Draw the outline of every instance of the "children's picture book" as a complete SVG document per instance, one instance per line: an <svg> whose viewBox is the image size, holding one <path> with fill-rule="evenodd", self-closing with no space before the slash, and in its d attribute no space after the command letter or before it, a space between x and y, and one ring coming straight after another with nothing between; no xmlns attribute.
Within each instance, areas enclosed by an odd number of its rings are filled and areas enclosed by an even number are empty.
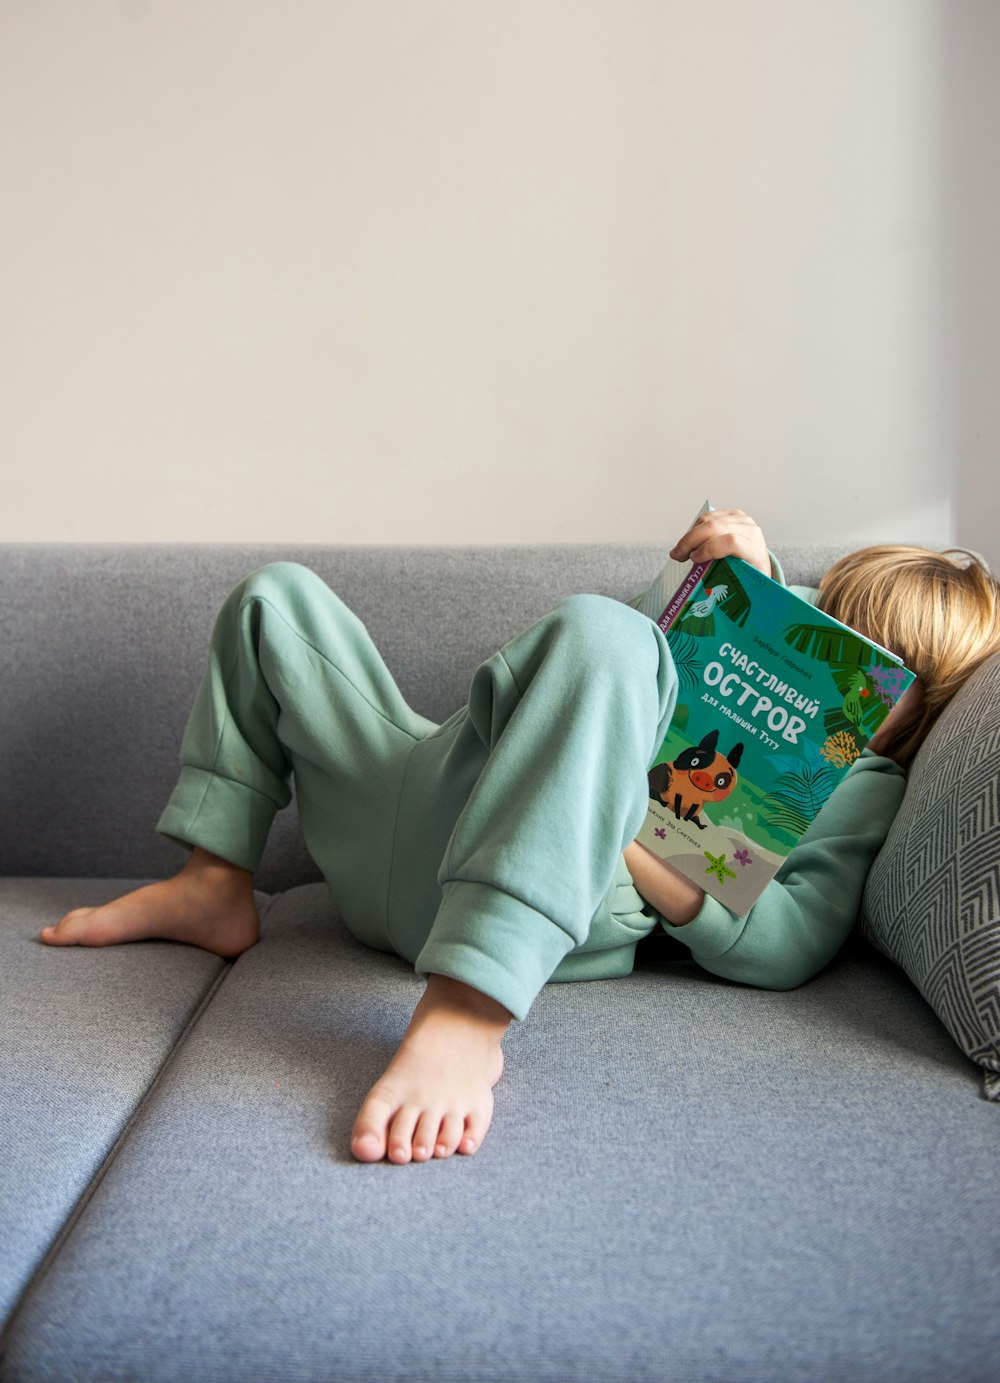
<svg viewBox="0 0 1000 1383"><path fill-rule="evenodd" d="M656 620L670 644L680 684L678 702L667 734L649 773L649 809L637 840L739 916L745 916L913 679L898 657L829 616L741 559L727 558L693 565Z"/></svg>

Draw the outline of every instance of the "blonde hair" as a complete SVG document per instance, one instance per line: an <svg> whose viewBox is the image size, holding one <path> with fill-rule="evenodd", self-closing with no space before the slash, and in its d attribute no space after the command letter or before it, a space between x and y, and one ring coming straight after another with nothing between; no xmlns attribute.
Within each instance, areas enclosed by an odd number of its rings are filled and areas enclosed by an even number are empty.
<svg viewBox="0 0 1000 1383"><path fill-rule="evenodd" d="M1000 587L979 555L959 548L936 552L910 545L871 546L837 561L820 582L819 607L897 654L920 679L924 696L892 731L888 753L905 767L910 762L946 704L964 684L1000 647Z"/></svg>

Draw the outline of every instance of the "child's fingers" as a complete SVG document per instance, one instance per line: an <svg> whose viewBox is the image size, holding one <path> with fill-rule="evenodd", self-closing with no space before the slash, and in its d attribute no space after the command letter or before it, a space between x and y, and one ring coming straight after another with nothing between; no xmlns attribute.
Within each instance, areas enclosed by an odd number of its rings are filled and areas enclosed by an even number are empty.
<svg viewBox="0 0 1000 1383"><path fill-rule="evenodd" d="M742 558L766 574L770 574L770 561L765 538L758 524L741 510L717 510L700 516L671 550L670 555L674 560L700 562L731 556Z"/></svg>
<svg viewBox="0 0 1000 1383"><path fill-rule="evenodd" d="M684 555L706 544L736 536L748 528L757 528L755 522L741 510L730 510L714 510L698 516L690 528L676 543L671 555L683 553Z"/></svg>

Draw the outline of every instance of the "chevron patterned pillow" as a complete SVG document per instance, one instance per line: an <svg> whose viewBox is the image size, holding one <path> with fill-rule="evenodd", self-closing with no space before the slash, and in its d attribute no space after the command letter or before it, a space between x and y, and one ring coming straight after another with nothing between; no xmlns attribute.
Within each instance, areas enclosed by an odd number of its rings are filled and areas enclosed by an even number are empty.
<svg viewBox="0 0 1000 1383"><path fill-rule="evenodd" d="M934 728L911 767L906 795L886 842L869 875L862 910L863 934L903 969L925 997L966 1055L983 1066L986 1098L1000 1102L1000 659L997 655L959 693Z"/></svg>

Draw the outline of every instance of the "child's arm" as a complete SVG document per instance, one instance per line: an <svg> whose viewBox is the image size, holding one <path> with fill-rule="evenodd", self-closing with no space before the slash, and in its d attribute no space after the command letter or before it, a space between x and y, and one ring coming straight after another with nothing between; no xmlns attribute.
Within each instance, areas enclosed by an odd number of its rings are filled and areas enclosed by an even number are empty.
<svg viewBox="0 0 1000 1383"><path fill-rule="evenodd" d="M706 896L703 891L637 841L632 841L624 851L624 858L636 890L644 900L655 908L662 921L676 927L688 925L700 912Z"/></svg>
<svg viewBox="0 0 1000 1383"><path fill-rule="evenodd" d="M636 878L637 891L662 913L666 931L685 943L700 966L723 977L771 989L788 989L800 985L820 971L843 946L856 920L867 874L886 837L905 790L905 775L893 761L865 751L836 790L746 918L738 918L715 899L705 895L688 923L683 919L696 900L668 878L658 901L657 879ZM669 869L648 856L664 876ZM701 891L681 880L695 895Z"/></svg>

